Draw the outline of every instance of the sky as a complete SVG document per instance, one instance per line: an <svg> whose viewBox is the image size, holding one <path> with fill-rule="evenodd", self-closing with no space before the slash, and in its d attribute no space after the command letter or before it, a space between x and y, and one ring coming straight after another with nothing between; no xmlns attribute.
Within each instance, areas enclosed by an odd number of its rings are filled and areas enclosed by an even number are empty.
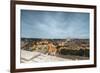
<svg viewBox="0 0 100 73"><path fill-rule="evenodd" d="M84 13L80 12L82 13L76 12L68 12L52 11L44 11L28 10L21 10L21 37L28 38L47 38L51 39L50 38L54 39L56 38L58 39L63 38L61 39L66 38L89 38L89 23L90 25L89 21L90 19L89 17L89 13Z"/></svg>

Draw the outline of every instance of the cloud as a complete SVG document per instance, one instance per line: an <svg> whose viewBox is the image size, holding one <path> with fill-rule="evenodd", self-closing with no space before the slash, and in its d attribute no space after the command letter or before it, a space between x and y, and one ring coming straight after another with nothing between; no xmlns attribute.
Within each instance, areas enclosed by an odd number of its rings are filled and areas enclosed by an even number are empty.
<svg viewBox="0 0 100 73"><path fill-rule="evenodd" d="M89 38L89 13L85 13L71 12L59 12L43 11L25 10L21 10L21 31L22 29L21 33L21 37L36 38L65 38L69 37L74 38Z"/></svg>

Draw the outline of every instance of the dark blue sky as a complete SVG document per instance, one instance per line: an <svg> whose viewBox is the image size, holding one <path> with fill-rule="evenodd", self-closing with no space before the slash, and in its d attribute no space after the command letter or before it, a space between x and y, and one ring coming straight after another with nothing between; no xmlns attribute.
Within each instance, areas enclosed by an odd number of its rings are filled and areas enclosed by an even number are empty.
<svg viewBox="0 0 100 73"><path fill-rule="evenodd" d="M21 37L32 38L89 38L89 22L90 18L89 17L89 13L85 13L73 12L64 12L48 11L42 11L26 10L21 10Z"/></svg>

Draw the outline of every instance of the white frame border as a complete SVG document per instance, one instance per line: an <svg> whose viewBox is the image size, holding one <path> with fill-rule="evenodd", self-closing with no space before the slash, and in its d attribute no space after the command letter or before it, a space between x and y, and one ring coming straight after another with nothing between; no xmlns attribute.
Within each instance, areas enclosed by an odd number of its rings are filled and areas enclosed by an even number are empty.
<svg viewBox="0 0 100 73"><path fill-rule="evenodd" d="M16 53L16 68L19 69L23 68L21 69L26 68L37 68L48 67L63 66L68 66L83 65L94 64L94 35L93 37L94 33L94 13L93 9L79 8L64 7L57 7L47 6L43 6L29 5L22 5L18 4L20 5L16 5L16 15L15 13L16 17L16 21L15 19L16 23L15 22L16 26L16 51L15 49ZM90 13L90 60L75 61L60 62L56 62L55 64L55 62L41 63L26 64L24 63L20 64L20 16L21 12L20 14L21 9L30 10L36 10L51 11L57 11L72 12L85 12L83 13L87 12L85 13Z"/></svg>

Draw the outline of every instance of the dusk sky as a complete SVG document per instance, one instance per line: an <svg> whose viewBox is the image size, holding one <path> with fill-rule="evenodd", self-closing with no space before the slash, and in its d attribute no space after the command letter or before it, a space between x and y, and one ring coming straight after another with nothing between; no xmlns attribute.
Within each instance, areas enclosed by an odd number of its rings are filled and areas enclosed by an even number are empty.
<svg viewBox="0 0 100 73"><path fill-rule="evenodd" d="M64 12L48 11L43 11L27 10L21 10L21 37L30 38L60 38L58 39L63 38L89 38L89 23L90 25L89 21L90 19L89 17L89 13L85 13L73 12Z"/></svg>

